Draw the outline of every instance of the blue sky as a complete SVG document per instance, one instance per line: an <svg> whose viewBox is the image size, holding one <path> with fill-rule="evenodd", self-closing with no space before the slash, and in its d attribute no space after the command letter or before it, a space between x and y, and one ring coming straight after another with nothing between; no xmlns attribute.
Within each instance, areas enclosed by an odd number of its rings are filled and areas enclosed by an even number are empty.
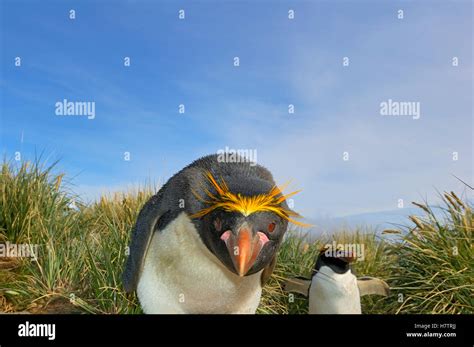
<svg viewBox="0 0 474 347"><path fill-rule="evenodd" d="M408 202L427 198L436 202L436 189L462 192L463 187L451 174L473 183L472 63L472 1L219 1L18 1L2 0L1 153L10 158L20 150L24 161L43 151L50 162L60 158L59 169L74 177L75 190L86 199L92 199L105 191L123 190L150 180L160 183L196 158L226 147L257 150L258 162L271 170L279 183L292 179L292 187L304 189L295 199L295 209L311 219L396 209L399 197ZM56 116L54 103L64 100L96 102L96 118ZM416 120L406 116L380 116L380 103L389 100L421 102L421 118ZM131 57L131 67L123 67L123 57ZM186 20L178 20L179 9L185 9ZM131 152L131 161L123 161L124 151ZM76 20L69 19L69 9L76 10ZM288 9L295 10L295 19L288 20ZM185 104L185 114L178 114L178 104ZM288 114L288 104L295 104L295 114ZM21 67L15 67L14 62L18 55L22 60ZM345 55L351 60L348 67L341 64ZM404 10L404 20L397 19L398 9ZM459 57L459 66L452 67L453 56ZM240 57L240 67L233 66L233 59ZM452 152L460 153L457 161L452 160ZM342 160L345 150L349 153L349 161Z"/></svg>

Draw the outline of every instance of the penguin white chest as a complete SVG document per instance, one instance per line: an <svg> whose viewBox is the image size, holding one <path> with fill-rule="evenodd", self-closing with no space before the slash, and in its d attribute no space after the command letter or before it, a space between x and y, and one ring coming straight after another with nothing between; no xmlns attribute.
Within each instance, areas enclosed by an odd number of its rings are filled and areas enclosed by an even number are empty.
<svg viewBox="0 0 474 347"><path fill-rule="evenodd" d="M328 266L323 266L315 276L313 276L309 294L309 313L314 314L361 314L360 296L356 278L350 270L343 274L334 273Z"/></svg>
<svg viewBox="0 0 474 347"><path fill-rule="evenodd" d="M261 294L261 272L244 277L240 277L230 271L209 251L200 238L197 231L187 215L183 212L163 230L154 233L144 262L144 266L137 287L137 294L142 307L145 313L255 313L259 303Z"/></svg>

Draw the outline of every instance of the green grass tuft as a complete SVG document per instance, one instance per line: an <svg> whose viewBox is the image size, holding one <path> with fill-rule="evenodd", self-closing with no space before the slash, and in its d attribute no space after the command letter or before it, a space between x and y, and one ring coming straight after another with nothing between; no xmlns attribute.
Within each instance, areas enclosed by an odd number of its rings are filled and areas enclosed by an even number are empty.
<svg viewBox="0 0 474 347"><path fill-rule="evenodd" d="M474 225L472 207L460 199L454 192L443 194L442 217L438 217L431 207L426 204L415 204L425 212L423 217L410 217L415 226L409 229L402 242L395 246L395 251L398 255L398 261L389 268L394 277L393 285L397 290L401 302L391 305L395 313L418 313L449 314L474 313L474 255L472 250Z"/></svg>

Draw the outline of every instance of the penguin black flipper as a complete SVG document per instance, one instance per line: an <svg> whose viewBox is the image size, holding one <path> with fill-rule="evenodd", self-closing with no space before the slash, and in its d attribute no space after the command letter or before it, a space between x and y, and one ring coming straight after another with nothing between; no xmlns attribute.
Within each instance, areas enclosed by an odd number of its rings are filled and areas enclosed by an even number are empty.
<svg viewBox="0 0 474 347"><path fill-rule="evenodd" d="M359 286L360 296L375 294L376 295L388 296L390 293L390 288L388 284L383 280L377 278L369 277L361 277L357 279L358 288Z"/></svg>
<svg viewBox="0 0 474 347"><path fill-rule="evenodd" d="M136 289L141 271L143 266L143 259L145 258L147 250L159 220L164 217L171 214L171 211L161 202L163 194L157 193L159 194L153 196L144 206L140 212L132 233L132 237L129 250L132 250L128 256L122 279L125 291L128 292L132 292Z"/></svg>
<svg viewBox="0 0 474 347"><path fill-rule="evenodd" d="M307 297L309 296L309 291L311 287L311 284L312 280L301 276L296 276L298 277L291 278L287 280L283 283L282 289L286 292L295 292L303 295Z"/></svg>

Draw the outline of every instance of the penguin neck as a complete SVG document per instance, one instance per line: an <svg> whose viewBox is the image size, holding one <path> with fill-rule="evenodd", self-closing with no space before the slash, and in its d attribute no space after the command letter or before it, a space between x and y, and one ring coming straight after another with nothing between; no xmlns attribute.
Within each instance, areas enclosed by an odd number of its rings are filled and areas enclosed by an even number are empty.
<svg viewBox="0 0 474 347"><path fill-rule="evenodd" d="M322 266L315 274L312 278L312 287L315 283L319 283L319 292L322 293L322 292L333 293L334 290L338 291L342 290L344 293L347 284L352 282L355 277L352 273L350 269L346 272L341 274L334 272L330 267L326 266Z"/></svg>
<svg viewBox="0 0 474 347"><path fill-rule="evenodd" d="M325 277L329 277L337 279L339 279L343 277L345 277L349 274L352 274L350 269L347 270L347 271L340 273L335 271L330 267L326 265L322 265L317 271L316 274L320 273L319 274Z"/></svg>

